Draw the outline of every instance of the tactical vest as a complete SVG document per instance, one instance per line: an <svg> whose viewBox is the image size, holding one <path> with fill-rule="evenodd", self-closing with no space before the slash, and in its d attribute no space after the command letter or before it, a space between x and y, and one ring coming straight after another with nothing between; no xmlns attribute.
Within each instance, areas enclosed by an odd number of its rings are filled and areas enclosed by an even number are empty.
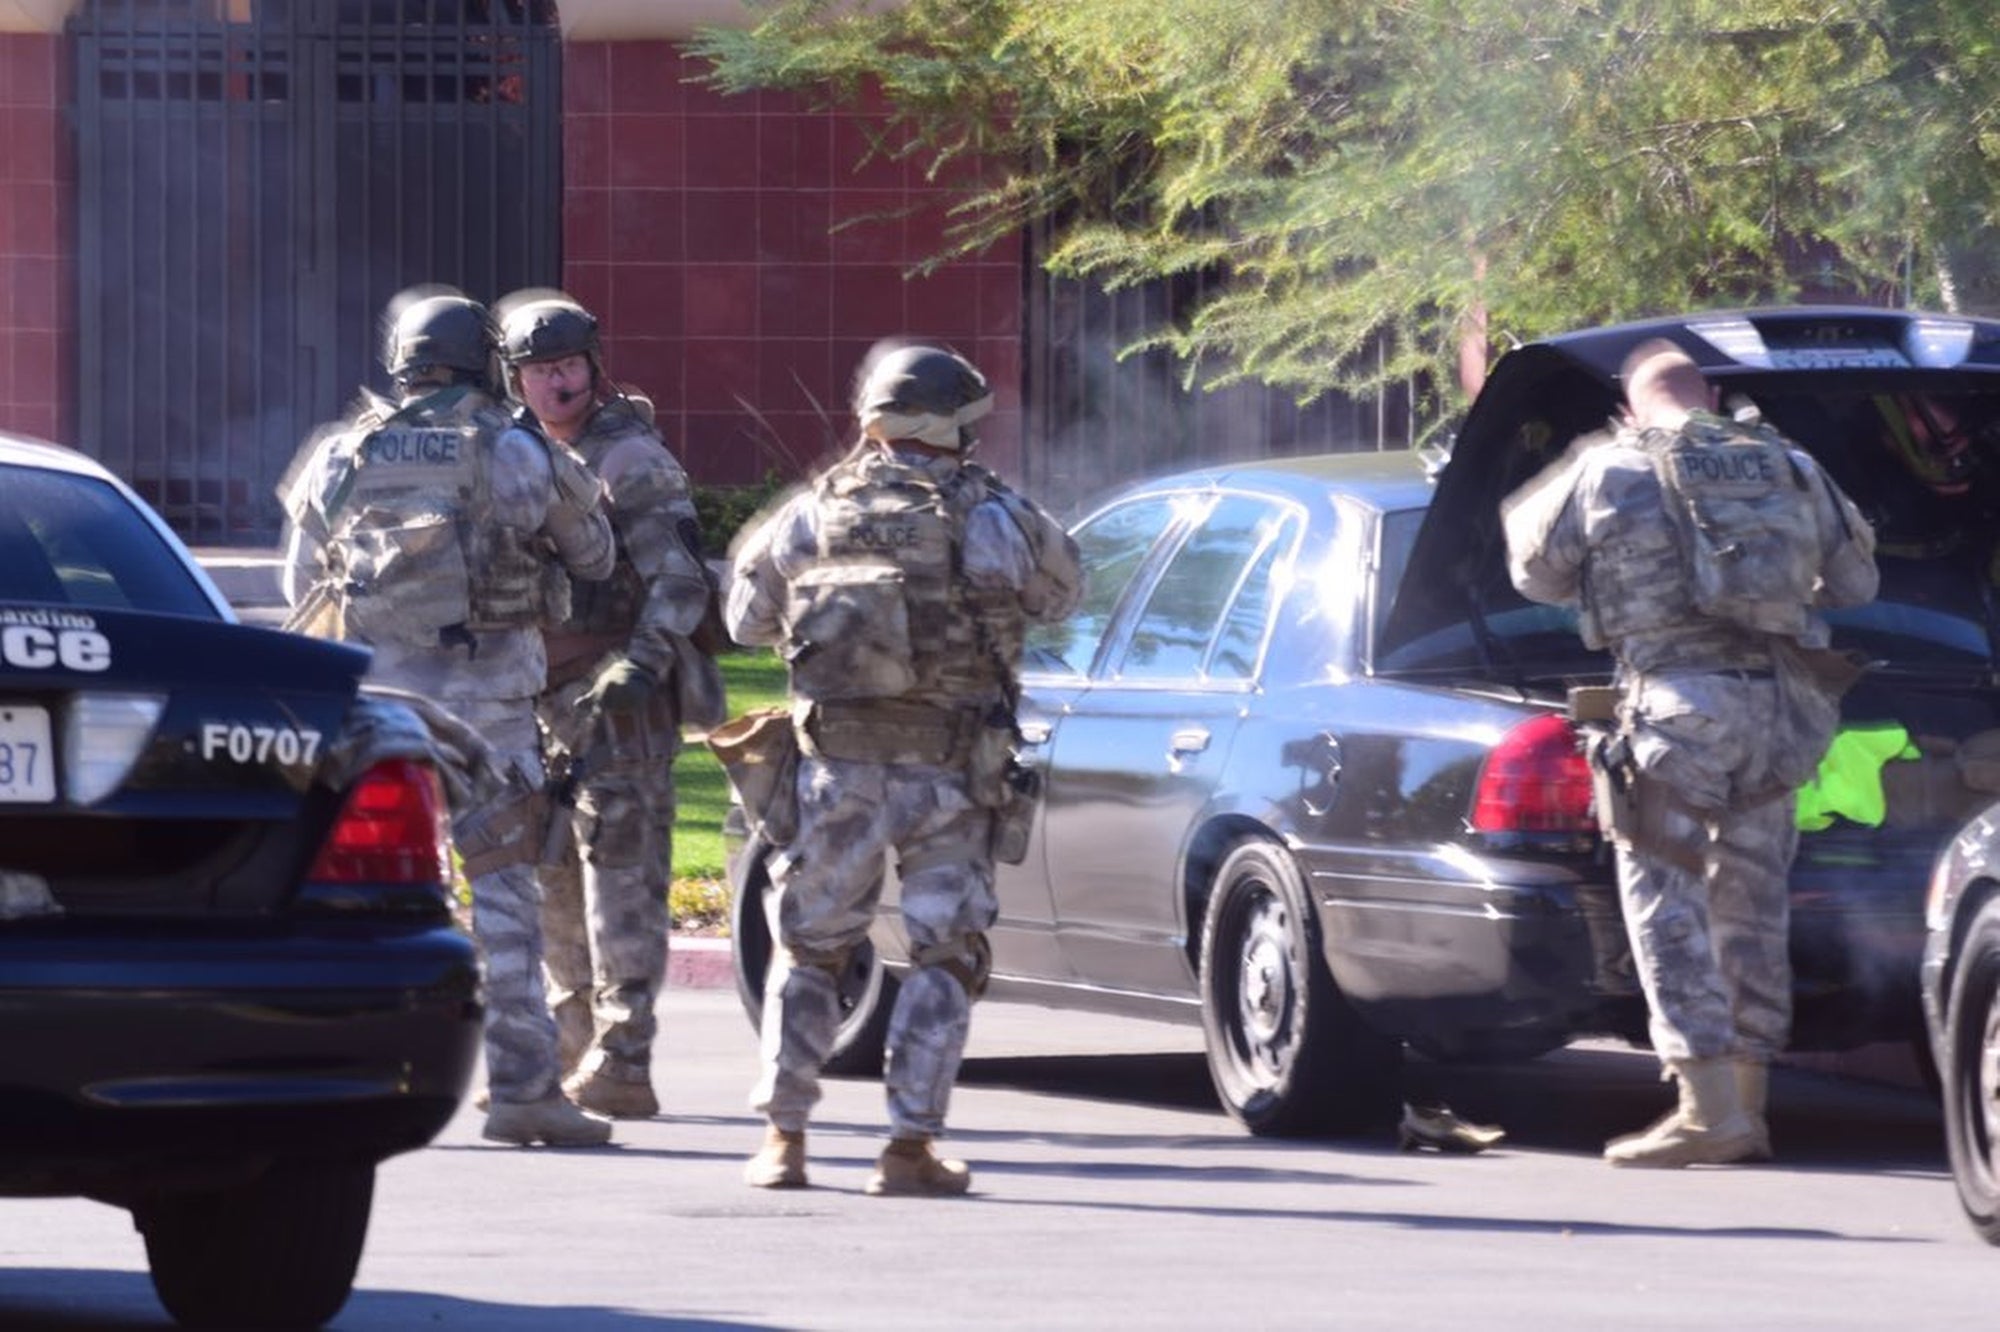
<svg viewBox="0 0 2000 1332"><path fill-rule="evenodd" d="M1784 438L1766 427L1740 424L1697 412L1677 431L1647 430L1638 437L1658 476L1665 507L1676 529L1693 606L1702 614L1755 632L1798 638L1807 633L1821 565L1819 535L1810 473L1796 462Z"/></svg>
<svg viewBox="0 0 2000 1332"><path fill-rule="evenodd" d="M336 445L322 506L330 535L329 563L345 636L362 642L434 647L448 640L450 631L491 630L539 623L546 595L533 533L504 528L493 518L490 481L491 441L510 426L504 413L461 387L428 396L384 419L364 418Z"/></svg>
<svg viewBox="0 0 2000 1332"><path fill-rule="evenodd" d="M824 477L817 488L818 558L788 583L786 652L794 694L814 701L898 699L948 707L989 703L1005 693L1023 630L1020 614L1004 597L967 587L959 556L967 515L986 495L985 473L964 467L942 485L920 470L873 452L842 463Z"/></svg>

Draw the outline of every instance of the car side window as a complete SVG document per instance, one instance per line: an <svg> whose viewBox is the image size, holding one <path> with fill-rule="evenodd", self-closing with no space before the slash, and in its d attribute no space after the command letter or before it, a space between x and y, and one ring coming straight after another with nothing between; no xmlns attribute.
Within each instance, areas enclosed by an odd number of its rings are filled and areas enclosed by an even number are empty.
<svg viewBox="0 0 2000 1332"><path fill-rule="evenodd" d="M1133 579L1139 574L1159 537L1184 510L1181 497L1154 494L1110 507L1090 517L1073 532L1087 576L1083 597L1076 611L1060 624L1031 626L1027 640L1026 670L1081 675L1087 673Z"/></svg>
<svg viewBox="0 0 2000 1332"><path fill-rule="evenodd" d="M1288 570L1303 520L1290 515L1268 525L1262 548L1245 571L1218 631L1204 673L1208 678L1222 680L1246 680L1255 677L1272 609L1278 598L1276 585L1282 570Z"/></svg>
<svg viewBox="0 0 2000 1332"><path fill-rule="evenodd" d="M1206 518L1179 546L1154 586L1118 666L1115 676L1125 681L1197 678L1227 611L1240 600L1245 618L1257 621L1253 630L1241 622L1236 631L1262 639L1263 593L1268 590L1268 565L1262 590L1248 585L1259 580L1250 577L1284 522L1285 515L1271 500L1232 494L1218 500ZM1250 648L1242 672L1254 665L1255 645Z"/></svg>

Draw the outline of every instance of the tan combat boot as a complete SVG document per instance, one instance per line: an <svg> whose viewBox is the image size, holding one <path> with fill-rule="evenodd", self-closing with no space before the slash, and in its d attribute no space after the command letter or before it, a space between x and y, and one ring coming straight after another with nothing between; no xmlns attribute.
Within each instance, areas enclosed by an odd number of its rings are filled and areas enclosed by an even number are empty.
<svg viewBox="0 0 2000 1332"><path fill-rule="evenodd" d="M539 1143L561 1147L603 1145L611 1139L612 1126L608 1120L586 1114L560 1095L552 1095L537 1101L522 1103L493 1102L488 1112L482 1135L485 1139L525 1146Z"/></svg>
<svg viewBox="0 0 2000 1332"><path fill-rule="evenodd" d="M1745 1114L1738 1093L1734 1060L1718 1059L1670 1061L1669 1070L1679 1085L1679 1102L1675 1110L1643 1132L1613 1140L1604 1151L1604 1160L1615 1166L1675 1168L1693 1164L1729 1164L1755 1156L1759 1140L1754 1122Z"/></svg>
<svg viewBox="0 0 2000 1332"><path fill-rule="evenodd" d="M789 1131L770 1125L762 1148L745 1164L744 1181L752 1187L765 1188L802 1188L807 1186L805 1134L803 1130Z"/></svg>
<svg viewBox="0 0 2000 1332"><path fill-rule="evenodd" d="M1755 1131L1755 1147L1750 1159L1771 1160L1773 1155L1766 1113L1768 1098L1768 1064L1753 1060L1738 1060L1733 1065L1739 1100Z"/></svg>
<svg viewBox="0 0 2000 1332"><path fill-rule="evenodd" d="M938 1157L929 1137L893 1138L880 1155L874 1172L864 1188L868 1195L948 1196L961 1195L968 1191L971 1175L964 1162Z"/></svg>
<svg viewBox="0 0 2000 1332"><path fill-rule="evenodd" d="M659 1102L647 1076L643 1075L636 1079L616 1076L607 1064L587 1071L581 1070L570 1075L563 1083L564 1094L581 1109L616 1119L649 1119L659 1114Z"/></svg>

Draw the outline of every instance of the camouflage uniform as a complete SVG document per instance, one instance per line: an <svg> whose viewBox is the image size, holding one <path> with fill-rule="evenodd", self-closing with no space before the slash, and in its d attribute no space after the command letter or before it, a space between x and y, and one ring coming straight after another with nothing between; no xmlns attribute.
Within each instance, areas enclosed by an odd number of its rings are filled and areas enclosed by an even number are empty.
<svg viewBox="0 0 2000 1332"><path fill-rule="evenodd" d="M286 499L290 524L284 578L288 601L327 631L374 648L369 679L437 701L482 737L513 782L511 797L496 807L454 810L454 833L468 862L472 890L474 925L486 962L486 1051L494 1106L542 1103L559 1092L556 1032L543 993L535 828L528 811L543 786L543 767L533 702L547 675L541 629L549 552L580 579L605 577L614 556L609 524L599 504L596 480L576 458L514 422L499 404L482 390L463 384L418 392L401 407L372 398L348 425L310 446ZM398 575L399 561L413 562L417 576Z"/></svg>
<svg viewBox="0 0 2000 1332"><path fill-rule="evenodd" d="M543 865L545 966L567 1068L646 1085L656 1027L654 1008L665 974L669 922L665 896L671 873L671 830L675 813L673 764L681 742L675 689L658 687L638 712L596 714L583 703L599 671L622 656L670 686L677 670L697 667L690 639L711 598L687 476L644 416L621 396L594 410L573 444L604 482L619 555L610 579L573 588L571 615L547 634L550 686L538 705L554 764L580 764L564 855Z"/></svg>
<svg viewBox="0 0 2000 1332"><path fill-rule="evenodd" d="M989 757L1011 737L1015 673L1025 624L1069 614L1082 587L1075 546L1058 525L983 469L958 458L865 443L817 482L753 528L736 554L724 622L741 643L779 645L789 660L800 728L798 833L773 860L772 934L780 945L767 978L762 1027L763 1074L750 1099L778 1132L803 1133L840 1020L836 976L873 921L887 855L895 855L913 969L900 988L888 1027L887 1116L897 1140L927 1140L940 1134L969 1028L969 1005L984 980L984 934L997 916L989 842L1001 771Z"/></svg>
<svg viewBox="0 0 2000 1332"><path fill-rule="evenodd" d="M1812 773L1832 737L1836 711L1789 687L1785 640L1700 613L1645 433L1627 428L1580 451L1508 500L1506 525L1513 582L1531 599L1579 608L1585 642L1614 652L1623 689L1618 718L1638 772L1669 787L1675 798L1664 811L1664 843L1692 848L1681 864L1651 848L1618 844L1618 877L1627 930L1649 1007L1651 1041L1664 1062L1737 1058L1761 1064L1785 1047L1791 1022L1787 876L1798 836L1789 794ZM1860 514L1807 455L1768 431L1784 447L1812 499L1819 606L1859 605L1876 592L1872 533ZM1753 432L1744 426L1698 411L1683 428L1722 446ZM1819 649L1829 642L1825 622L1807 612L1796 644Z"/></svg>

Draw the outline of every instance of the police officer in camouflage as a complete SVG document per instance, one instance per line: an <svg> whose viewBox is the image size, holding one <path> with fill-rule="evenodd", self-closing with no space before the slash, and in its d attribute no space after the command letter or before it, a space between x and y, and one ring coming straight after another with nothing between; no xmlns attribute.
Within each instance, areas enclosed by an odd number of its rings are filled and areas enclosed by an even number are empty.
<svg viewBox="0 0 2000 1332"><path fill-rule="evenodd" d="M1838 724L1838 696L1809 665L1828 654L1828 628L1815 608L1859 605L1877 591L1873 532L1852 503L1804 451L1752 416L1722 418L1697 364L1672 342L1655 338L1634 349L1621 369L1629 412L1610 433L1588 440L1502 504L1513 582L1530 599L1575 607L1586 644L1610 649L1617 663L1617 730L1590 751L1599 770L1598 813L1615 845L1622 911L1649 1013L1651 1042L1678 1089L1677 1107L1649 1129L1608 1143L1605 1156L1612 1165L1666 1167L1769 1157L1765 1106L1769 1063L1789 1039L1788 876L1798 837L1792 794L1813 773Z"/></svg>
<svg viewBox="0 0 2000 1332"><path fill-rule="evenodd" d="M596 479L572 453L513 421L497 395L494 333L486 308L450 289L414 289L393 300L387 312L382 362L397 391L394 402L367 394L347 421L308 444L285 487L289 529L283 578L297 628L368 644L374 651L369 678L436 701L484 738L510 779L487 804L453 812L453 833L471 885L473 924L484 955L487 996L485 1041L490 1100L483 1136L512 1144L597 1145L610 1139L610 1121L580 1111L561 1094L555 1025L543 994L537 861L540 846L543 768L533 702L547 675L541 625L548 614L552 566L581 578L603 578L612 570L614 547Z"/></svg>
<svg viewBox="0 0 2000 1332"><path fill-rule="evenodd" d="M616 538L617 562L610 579L571 588L569 617L546 631L550 678L538 706L551 764L567 778L543 866L545 970L567 1073L564 1089L580 1107L618 1118L650 1118L660 1107L649 1075L656 1030L655 1007L666 969L674 782L686 675L708 678L714 669L690 641L712 599L688 478L652 423L649 404L620 390L604 375L598 323L588 311L560 291L519 292L499 302L500 344L512 394L547 434L576 450L600 477ZM719 682L709 715L687 719L708 725L721 720Z"/></svg>
<svg viewBox="0 0 2000 1332"><path fill-rule="evenodd" d="M935 1150L990 956L984 934L995 918L992 843L997 813L1014 794L1007 779L1019 655L1027 623L1065 617L1082 591L1077 549L1059 524L970 459L972 423L992 407L982 375L958 355L932 346L880 348L863 367L855 404L863 439L811 485L753 524L737 548L724 614L730 633L743 644L775 644L787 661L798 743L797 832L771 862L774 952L762 1007L761 1075L750 1100L769 1121L765 1143L746 1165L746 1182L762 1188L806 1185L805 1130L841 1014L836 980L870 929L888 857L894 857L913 968L898 991L887 1034L886 1092L891 1137L865 1187L870 1194L951 1195L969 1188L970 1170Z"/></svg>

